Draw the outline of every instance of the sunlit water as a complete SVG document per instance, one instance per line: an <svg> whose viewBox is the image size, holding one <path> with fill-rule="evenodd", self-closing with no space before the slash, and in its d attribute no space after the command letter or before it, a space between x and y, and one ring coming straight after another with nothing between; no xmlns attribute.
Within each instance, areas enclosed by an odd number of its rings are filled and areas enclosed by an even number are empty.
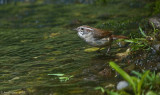
<svg viewBox="0 0 160 95"><path fill-rule="evenodd" d="M77 35L76 31L73 31L74 28L81 25L88 25L99 28L104 29L115 31L114 33L129 36L130 33L138 32L138 26L141 25L145 26L146 19L150 14L147 12L145 3L132 1L131 0L119 1L118 0L102 6L98 5L73 4L65 5L55 5L51 4L47 5L41 4L25 4L21 3L16 6L14 4L4 5L0 6L0 94L9 93L16 94L21 93L19 95L23 94L36 95L79 95L98 95L102 92L94 90L94 88L100 86L104 87L110 84L115 84L120 77L115 77L115 74L108 64L109 61L114 61L117 59L114 55L118 52L118 48L111 49L112 55L108 56L103 55L104 50L102 50L102 53L92 52L87 52L84 50L92 47L88 45L81 39ZM74 76L65 82L61 82L57 77L49 74L64 74L67 76Z"/></svg>

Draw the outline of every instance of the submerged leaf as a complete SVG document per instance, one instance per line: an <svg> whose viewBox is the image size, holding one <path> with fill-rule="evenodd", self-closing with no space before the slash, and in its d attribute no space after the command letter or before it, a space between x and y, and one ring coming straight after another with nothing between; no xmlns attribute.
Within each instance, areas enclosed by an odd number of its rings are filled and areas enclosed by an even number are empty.
<svg viewBox="0 0 160 95"><path fill-rule="evenodd" d="M99 48L95 47L91 47L93 48L88 48L83 51L87 52L93 52L99 50ZM103 48L102 47L102 49L103 49Z"/></svg>
<svg viewBox="0 0 160 95"><path fill-rule="evenodd" d="M58 33L51 33L49 37L53 38L54 37L60 34Z"/></svg>
<svg viewBox="0 0 160 95"><path fill-rule="evenodd" d="M60 76L64 76L64 74L47 74L49 75Z"/></svg>

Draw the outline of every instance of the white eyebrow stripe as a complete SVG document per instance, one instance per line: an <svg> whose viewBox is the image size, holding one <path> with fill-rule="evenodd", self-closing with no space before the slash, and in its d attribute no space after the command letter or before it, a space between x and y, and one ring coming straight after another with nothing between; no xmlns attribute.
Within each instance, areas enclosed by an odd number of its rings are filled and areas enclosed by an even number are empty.
<svg viewBox="0 0 160 95"><path fill-rule="evenodd" d="M92 30L94 29L88 28L85 29Z"/></svg>

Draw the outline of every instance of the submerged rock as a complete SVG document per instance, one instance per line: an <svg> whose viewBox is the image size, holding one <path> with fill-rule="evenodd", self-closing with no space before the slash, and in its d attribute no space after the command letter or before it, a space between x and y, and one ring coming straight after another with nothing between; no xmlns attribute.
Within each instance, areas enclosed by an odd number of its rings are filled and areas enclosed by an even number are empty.
<svg viewBox="0 0 160 95"><path fill-rule="evenodd" d="M112 69L108 67L107 69L107 67L103 69L103 70L98 73L100 75L106 77L113 77L114 75Z"/></svg>

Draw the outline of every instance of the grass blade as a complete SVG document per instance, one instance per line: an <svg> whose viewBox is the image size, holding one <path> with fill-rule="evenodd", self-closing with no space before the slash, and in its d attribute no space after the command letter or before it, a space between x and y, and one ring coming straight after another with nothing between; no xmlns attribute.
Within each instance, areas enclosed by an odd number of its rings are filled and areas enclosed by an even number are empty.
<svg viewBox="0 0 160 95"><path fill-rule="evenodd" d="M147 36L143 31L141 27L139 27L140 32L144 37L148 37Z"/></svg>
<svg viewBox="0 0 160 95"><path fill-rule="evenodd" d="M111 62L109 63L111 67L115 69L124 79L130 83L133 88L133 89L136 94L136 87L131 77L117 65L113 62Z"/></svg>
<svg viewBox="0 0 160 95"><path fill-rule="evenodd" d="M141 91L142 85L144 81L144 80L147 76L149 73L149 71L146 71L144 75L142 77L138 84L138 95L141 95Z"/></svg>

